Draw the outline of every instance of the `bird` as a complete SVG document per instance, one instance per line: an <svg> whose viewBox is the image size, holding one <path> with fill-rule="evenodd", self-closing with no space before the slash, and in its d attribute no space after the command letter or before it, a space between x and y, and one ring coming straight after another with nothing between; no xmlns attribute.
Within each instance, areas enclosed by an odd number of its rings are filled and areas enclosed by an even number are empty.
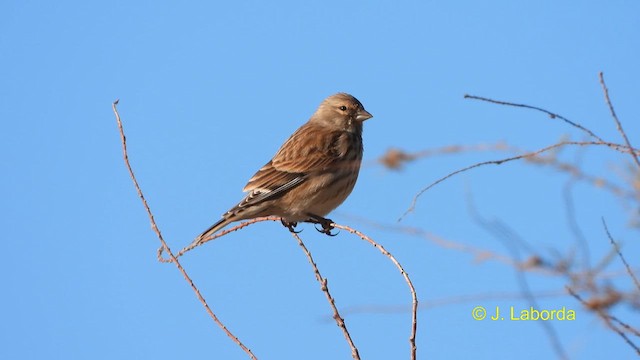
<svg viewBox="0 0 640 360"><path fill-rule="evenodd" d="M265 216L279 216L283 225L294 233L298 222L308 222L321 225L322 229L315 229L330 236L333 221L324 217L343 203L353 190L358 177L363 154L363 122L373 117L355 97L346 93L338 93L325 98L307 122L298 128L284 143L272 158L252 176L243 189L247 194L239 203L223 214L220 220L196 237L190 246L196 246L205 242L214 234L231 223Z"/></svg>

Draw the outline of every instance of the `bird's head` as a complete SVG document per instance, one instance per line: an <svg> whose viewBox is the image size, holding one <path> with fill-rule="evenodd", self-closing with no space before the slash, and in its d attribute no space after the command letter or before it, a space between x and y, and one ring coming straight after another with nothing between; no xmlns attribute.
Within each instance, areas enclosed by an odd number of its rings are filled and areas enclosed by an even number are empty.
<svg viewBox="0 0 640 360"><path fill-rule="evenodd" d="M373 118L371 114L365 110L361 102L351 95L344 93L338 93L327 98L322 102L310 120L321 124L349 131L361 131L363 122L368 119Z"/></svg>

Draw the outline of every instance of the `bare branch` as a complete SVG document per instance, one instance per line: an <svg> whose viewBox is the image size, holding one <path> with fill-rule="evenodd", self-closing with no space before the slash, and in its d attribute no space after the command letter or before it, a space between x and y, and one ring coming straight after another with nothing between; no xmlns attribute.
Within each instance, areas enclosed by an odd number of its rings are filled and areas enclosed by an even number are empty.
<svg viewBox="0 0 640 360"><path fill-rule="evenodd" d="M161 247L169 256L171 262L175 264L179 271L195 293L197 297L209 315L214 321L225 333L229 337L252 359L257 359L255 355L222 323L211 309L197 287L188 275L186 271L174 255L164 239L154 219L154 217L135 176L129 161L127 150L126 139L124 132L122 123L117 109L118 99L112 103L112 108L115 115L121 139L122 148L124 161L130 176L136 189L139 198L140 198L150 220L152 228L156 234L161 243Z"/></svg>
<svg viewBox="0 0 640 360"><path fill-rule="evenodd" d="M494 151L502 151L509 150L507 143L498 143L494 144L460 145L453 145L423 150L413 153L406 152L397 148L389 148L386 153L376 160L377 162L389 169L394 170L400 170L406 163L414 161L417 159L443 154L457 154L467 152Z"/></svg>
<svg viewBox="0 0 640 360"><path fill-rule="evenodd" d="M574 141L564 141L545 147L536 151L497 160L493 160L477 163L455 171L437 180L421 190L415 195L409 207L397 221L401 221L405 216L414 211L419 197L428 190L442 182L460 173L479 167L487 165L499 165L516 160L531 158L552 150L566 146L605 146L621 152L630 152L634 153L638 150L622 145L613 143L596 141L589 142L589 141L578 142Z"/></svg>
<svg viewBox="0 0 640 360"><path fill-rule="evenodd" d="M220 232L215 234L209 238L199 243L193 242L189 245L180 250L176 257L179 257L183 255L187 252L199 246L228 234L239 230L250 225L258 222L267 221L280 221L280 218L275 216L268 216L266 217L261 217L252 219L241 223L229 229ZM161 262L170 262L170 259L161 258L162 248L160 248L158 252L158 257Z"/></svg>
<svg viewBox="0 0 640 360"><path fill-rule="evenodd" d="M411 360L416 360L416 353L417 349L415 339L416 339L417 325L417 319L418 301L415 289L408 275L401 265L392 254L387 251L384 247L373 240L369 237L358 231L353 229L350 227L332 223L331 225L336 228L342 229L358 236L369 243L390 259L398 269L404 278L410 290L412 301L412 318L411 331L409 339L410 344Z"/></svg>
<svg viewBox="0 0 640 360"><path fill-rule="evenodd" d="M325 294L330 305L333 311L333 318L341 329L351 349L353 359L359 360L360 358L358 350L353 341L348 331L344 319L340 315L335 303L334 299L330 293L328 286L328 280L322 277L312 256L297 233L291 232L292 236L297 240L299 245L307 257L309 262L313 268L316 279L321 284L321 289Z"/></svg>
<svg viewBox="0 0 640 360"><path fill-rule="evenodd" d="M613 106L609 97L608 89L605 83L603 72L600 72L599 75L600 82L604 93L605 99L618 130L623 138L628 148L633 149L627 136L616 114ZM630 152L638 168L640 168L640 161L636 152Z"/></svg>
<svg viewBox="0 0 640 360"><path fill-rule="evenodd" d="M477 223L489 233L505 247L515 261L521 264L520 248L524 249L533 254L534 266L538 266L542 265L542 260L526 242L525 240L506 224L499 219L489 220L483 217L475 206L471 195L468 191L467 198L468 208L471 216ZM550 322L543 321L539 323L544 330L554 350L560 359L568 359L566 352L560 341L556 330ZM531 288L525 272L517 268L515 269L516 280L522 293L533 308L538 308L539 306Z"/></svg>
<svg viewBox="0 0 640 360"><path fill-rule="evenodd" d="M603 216L602 221L606 233L612 245L626 268L627 272L632 279L637 289L640 290L640 283L638 279L635 275L630 266L625 259L623 255L620 250L619 246L610 233L604 218Z"/></svg>
<svg viewBox="0 0 640 360"><path fill-rule="evenodd" d="M609 328L610 328L620 336L630 347L634 349L637 354L640 355L640 348L634 343L629 338L625 333L611 322L614 318L602 309L599 309L595 312L602 318ZM582 304L589 309L588 303L583 300L580 296L569 287L567 286L566 288L568 292ZM631 332L637 335L638 331L634 329L627 324L622 322L615 317L615 321L622 325L626 329L633 329Z"/></svg>
<svg viewBox="0 0 640 360"><path fill-rule="evenodd" d="M482 152L489 151L504 152L514 154L521 154L525 152L524 150L503 142L494 143L469 145L456 145L431 148L414 152L409 152L396 148L391 148L375 161L390 170L401 170L405 164L428 157L446 154L459 154L469 152ZM633 189L626 189L603 177L592 175L585 172L582 168L571 163L560 161L557 156L556 152L552 151L543 156L533 156L522 159L532 164L550 167L558 171L568 174L576 181L586 182L592 186L612 192L616 196L634 201L637 199L637 192ZM618 148L617 151L626 152Z"/></svg>
<svg viewBox="0 0 640 360"><path fill-rule="evenodd" d="M502 101L492 99L483 97L476 96L465 94L464 97L466 99L471 99L484 101L496 104L531 109L539 111L547 114L553 119L557 118L562 120L570 125L579 129L600 142L605 142L603 139L596 135L590 130L560 115L541 108L524 104L520 104Z"/></svg>
<svg viewBox="0 0 640 360"><path fill-rule="evenodd" d="M609 318L613 321L617 323L621 326L627 331L631 333L637 337L640 337L640 332L639 330L634 328L628 324L620 320L616 317L612 315L609 315Z"/></svg>
<svg viewBox="0 0 640 360"><path fill-rule="evenodd" d="M567 265L568 259L560 259L556 261L551 261L538 255L534 252L530 252L526 258L521 261L498 253L491 250L475 247L461 242L448 239L420 228L403 225L382 223L373 221L359 216L347 214L341 214L341 216L362 224L368 226L387 232L399 233L424 239L444 249L463 252L472 255L475 262L494 261L504 264L518 270L535 273L539 275L552 276L565 275L570 278L581 278L592 276L597 273L599 279L611 280L624 276L628 276L627 271L617 271L603 272L605 265L600 264L597 268L578 271L570 271ZM640 269L635 269L635 271L640 271Z"/></svg>

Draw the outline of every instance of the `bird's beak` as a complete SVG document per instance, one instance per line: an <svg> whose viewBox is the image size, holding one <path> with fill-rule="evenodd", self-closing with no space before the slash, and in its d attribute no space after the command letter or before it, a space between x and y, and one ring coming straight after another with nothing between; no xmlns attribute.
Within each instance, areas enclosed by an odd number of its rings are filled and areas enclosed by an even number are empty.
<svg viewBox="0 0 640 360"><path fill-rule="evenodd" d="M356 120L360 121L364 121L373 117L370 113L363 109L359 109L356 118Z"/></svg>

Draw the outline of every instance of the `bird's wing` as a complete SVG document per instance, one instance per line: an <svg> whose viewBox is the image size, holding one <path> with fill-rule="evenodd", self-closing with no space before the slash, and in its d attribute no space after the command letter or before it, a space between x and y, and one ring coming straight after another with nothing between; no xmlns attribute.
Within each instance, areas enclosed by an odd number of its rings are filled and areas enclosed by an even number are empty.
<svg viewBox="0 0 640 360"><path fill-rule="evenodd" d="M255 174L243 190L251 192L237 205L237 209L255 205L264 201L276 198L305 181L307 175L296 173L289 173L276 170L270 161Z"/></svg>
<svg viewBox="0 0 640 360"><path fill-rule="evenodd" d="M320 171L324 171L331 168L342 157L348 152L349 143L348 134L342 131L333 131L329 130L324 126L311 123L307 123L295 132L285 143L276 154L272 160L273 166L276 170L292 173L302 173L307 174Z"/></svg>
<svg viewBox="0 0 640 360"><path fill-rule="evenodd" d="M326 170L335 162L335 158L340 155L339 147L340 141L340 132L331 132L319 126L307 123L297 130L283 145L271 161L264 165L248 182L243 191L250 192L237 207L242 208L281 196L282 194L304 182L310 173Z"/></svg>
<svg viewBox="0 0 640 360"><path fill-rule="evenodd" d="M310 173L325 171L336 164L336 159L348 153L348 140L345 133L340 131L329 131L323 126L307 123L299 128L281 147L271 161L264 165L249 181L242 191L251 191L237 206L242 208L278 197L304 182Z"/></svg>

